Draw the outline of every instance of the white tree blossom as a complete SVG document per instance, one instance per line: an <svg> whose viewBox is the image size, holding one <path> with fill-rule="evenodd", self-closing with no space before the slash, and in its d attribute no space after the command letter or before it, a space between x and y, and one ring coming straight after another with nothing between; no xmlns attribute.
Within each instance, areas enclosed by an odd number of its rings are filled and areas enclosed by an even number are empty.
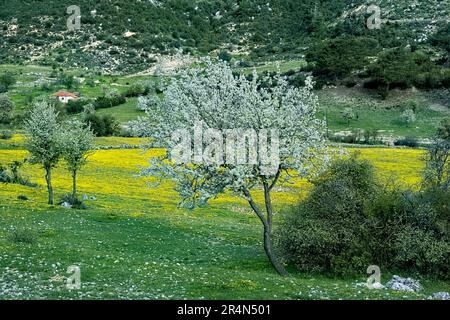
<svg viewBox="0 0 450 320"><path fill-rule="evenodd" d="M63 157L66 162L67 168L71 174L72 178L72 196L75 200L77 191L76 184L77 173L81 168L82 166L86 164L88 155L89 156L94 146L94 135L90 128L85 126L80 120L73 120L65 122L64 129L61 133L61 138L63 154Z"/></svg>
<svg viewBox="0 0 450 320"><path fill-rule="evenodd" d="M141 96L138 98L137 109L141 111L156 109L158 104L162 103L161 102L161 98L160 100L156 95L152 95L148 96Z"/></svg>
<svg viewBox="0 0 450 320"><path fill-rule="evenodd" d="M206 58L199 67L180 70L166 89L163 103L146 107L147 118L142 118L133 126L140 131L140 135L151 137L167 150L166 156L149 159L150 166L142 170L143 175L155 176L176 180L176 189L182 197L181 205L192 208L204 204L209 200L228 190L245 198L262 223L264 230L263 235L264 249L272 264L280 274L286 274L284 268L277 260L272 251L270 239L272 229L273 213L271 193L276 185L283 184L296 177L307 177L318 172L328 160L327 149L323 139L324 123L316 117L318 102L317 98L312 92L313 84L310 77L303 88L292 88L285 79L279 75L274 78L260 78L255 71L251 81L243 75L238 76L234 75L230 66L223 62L214 62ZM262 157L259 153L257 163L213 163L206 161L187 164L173 161L172 151L177 144L172 137L173 133L181 129L194 135L194 129L197 122L202 122L204 130L212 129L224 134L230 130L274 130L278 132L280 142L278 148L279 166L269 175L262 170ZM262 192L264 200L263 207L254 201L254 192ZM203 140L203 147L208 147L207 142Z"/></svg>
<svg viewBox="0 0 450 320"><path fill-rule="evenodd" d="M402 121L403 122L407 125L409 125L415 122L416 120L416 114L415 116L414 110L410 109L405 109L407 110L403 111L400 117Z"/></svg>
<svg viewBox="0 0 450 320"><path fill-rule="evenodd" d="M62 154L60 131L61 127L57 120L58 114L50 103L45 101L38 101L32 108L28 119L25 120L25 128L27 136L26 146L31 155L30 162L36 164L41 164L46 173L45 177L48 191L48 203L53 205L53 190L51 180L52 169L56 166Z"/></svg>

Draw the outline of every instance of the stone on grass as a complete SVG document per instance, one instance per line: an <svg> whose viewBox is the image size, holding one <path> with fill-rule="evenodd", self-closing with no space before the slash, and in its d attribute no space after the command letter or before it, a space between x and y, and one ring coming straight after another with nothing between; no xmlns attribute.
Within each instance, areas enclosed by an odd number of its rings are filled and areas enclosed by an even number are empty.
<svg viewBox="0 0 450 320"><path fill-rule="evenodd" d="M433 293L431 297L433 299L446 300L450 300L450 294L447 292L436 292L438 293Z"/></svg>
<svg viewBox="0 0 450 320"><path fill-rule="evenodd" d="M372 289L383 289L384 287L380 282L376 282L372 284Z"/></svg>
<svg viewBox="0 0 450 320"><path fill-rule="evenodd" d="M395 275L394 275L392 279L386 284L386 288L397 291L412 292L417 292L423 289L419 281L409 278L403 278L399 276Z"/></svg>
<svg viewBox="0 0 450 320"><path fill-rule="evenodd" d="M63 207L67 209L73 208L72 207L72 205L67 202L64 202L60 205Z"/></svg>

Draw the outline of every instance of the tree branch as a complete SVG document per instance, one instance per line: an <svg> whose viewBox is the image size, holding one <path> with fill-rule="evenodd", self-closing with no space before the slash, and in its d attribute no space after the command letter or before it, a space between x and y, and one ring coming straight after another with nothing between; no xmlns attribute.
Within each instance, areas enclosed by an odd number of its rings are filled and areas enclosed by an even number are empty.
<svg viewBox="0 0 450 320"><path fill-rule="evenodd" d="M251 207L256 214L260 219L264 226L267 227L268 225L268 224L261 210L254 200L253 199L249 191L244 187L242 187L242 191L246 199L249 203Z"/></svg>
<svg viewBox="0 0 450 320"><path fill-rule="evenodd" d="M281 174L281 168L279 165L278 170L270 186L268 187L269 191L270 192L276 184L278 181Z"/></svg>

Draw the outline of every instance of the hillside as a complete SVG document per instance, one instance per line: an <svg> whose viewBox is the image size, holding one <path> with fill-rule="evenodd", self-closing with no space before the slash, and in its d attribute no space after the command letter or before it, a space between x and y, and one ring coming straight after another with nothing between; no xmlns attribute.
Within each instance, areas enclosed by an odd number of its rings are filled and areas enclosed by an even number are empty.
<svg viewBox="0 0 450 320"><path fill-rule="evenodd" d="M205 54L218 50L228 50L244 64L260 60L289 59L307 54L314 43L343 36L357 37L366 36L377 40L382 48L387 48L414 44L423 49L436 60L442 59L447 54L438 41L429 40L448 22L450 7L447 1L373 1L381 7L381 18L385 20L381 30L370 30L366 28L366 19L371 16L366 11L366 1L354 1L346 0L328 1L308 0L304 1L288 0L226 0L216 1L164 0L99 1L83 0L76 1L81 11L81 29L69 32L66 25L69 15L66 10L73 3L69 0L53 1L20 0L14 1L2 0L0 16L0 64L32 62L38 64L88 68L104 72L132 73L148 69L158 60L158 56L167 54L179 49L192 54Z"/></svg>

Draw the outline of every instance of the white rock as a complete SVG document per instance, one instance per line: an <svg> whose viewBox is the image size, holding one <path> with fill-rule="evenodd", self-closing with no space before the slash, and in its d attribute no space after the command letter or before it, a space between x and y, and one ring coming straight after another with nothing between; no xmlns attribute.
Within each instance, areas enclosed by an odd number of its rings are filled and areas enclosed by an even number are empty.
<svg viewBox="0 0 450 320"><path fill-rule="evenodd" d="M417 292L423 289L419 281L409 278L403 278L399 276L395 275L394 275L392 279L386 284L386 288L398 291L411 292Z"/></svg>
<svg viewBox="0 0 450 320"><path fill-rule="evenodd" d="M60 205L63 207L67 209L73 208L72 207L72 205L67 202L64 202Z"/></svg>
<svg viewBox="0 0 450 320"><path fill-rule="evenodd" d="M447 292L436 292L438 293L433 293L431 297L433 299L446 300L450 300L450 294Z"/></svg>
<svg viewBox="0 0 450 320"><path fill-rule="evenodd" d="M372 289L383 289L384 287L380 282L376 282L372 284Z"/></svg>

